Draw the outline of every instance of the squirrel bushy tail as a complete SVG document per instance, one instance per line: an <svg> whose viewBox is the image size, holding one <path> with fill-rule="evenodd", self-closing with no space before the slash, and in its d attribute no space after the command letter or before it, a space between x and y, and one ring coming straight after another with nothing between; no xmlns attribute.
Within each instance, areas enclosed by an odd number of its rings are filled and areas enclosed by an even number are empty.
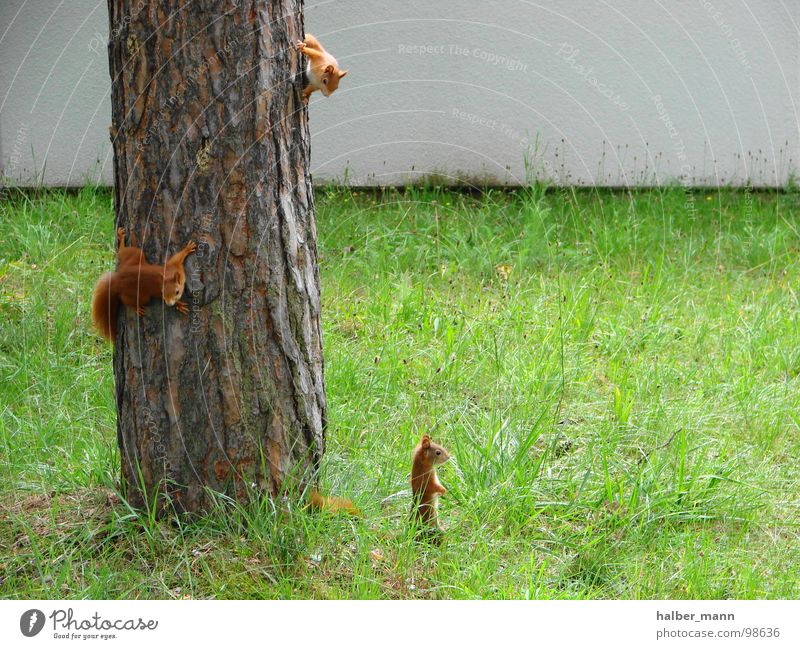
<svg viewBox="0 0 800 649"><path fill-rule="evenodd" d="M94 324L102 336L110 341L114 341L116 336L117 315L119 310L119 306L120 300L119 295L111 292L111 283L114 273L108 272L100 276L94 291L92 306L92 315Z"/></svg>

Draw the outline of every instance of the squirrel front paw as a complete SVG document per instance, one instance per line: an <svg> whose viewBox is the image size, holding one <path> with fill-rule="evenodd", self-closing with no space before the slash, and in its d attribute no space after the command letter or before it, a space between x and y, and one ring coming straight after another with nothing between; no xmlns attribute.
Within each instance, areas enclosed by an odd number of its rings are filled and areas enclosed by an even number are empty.
<svg viewBox="0 0 800 649"><path fill-rule="evenodd" d="M179 301L175 303L175 305L176 309L183 314L188 314L189 310L188 304L184 301Z"/></svg>
<svg viewBox="0 0 800 649"><path fill-rule="evenodd" d="M303 51L306 46L305 42L303 41L297 41L295 45L297 50L299 51Z"/></svg>

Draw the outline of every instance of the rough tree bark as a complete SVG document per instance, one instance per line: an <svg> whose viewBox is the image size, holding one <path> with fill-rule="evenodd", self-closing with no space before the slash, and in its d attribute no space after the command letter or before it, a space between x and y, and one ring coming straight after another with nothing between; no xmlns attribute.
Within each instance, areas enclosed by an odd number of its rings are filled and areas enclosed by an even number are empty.
<svg viewBox="0 0 800 649"><path fill-rule="evenodd" d="M188 316L155 300L140 319L131 308L120 314L114 358L122 480L129 502L140 507L157 503L158 510L197 511L208 508L214 498L208 488L244 501L255 491L277 495L290 476L306 482L317 468L324 449L325 403L316 240L307 119L301 100L300 59L292 44L303 37L302 0L108 0L110 23L109 61L112 80L112 128L116 223L137 237L151 263L159 263L194 238L199 250L186 261Z"/></svg>

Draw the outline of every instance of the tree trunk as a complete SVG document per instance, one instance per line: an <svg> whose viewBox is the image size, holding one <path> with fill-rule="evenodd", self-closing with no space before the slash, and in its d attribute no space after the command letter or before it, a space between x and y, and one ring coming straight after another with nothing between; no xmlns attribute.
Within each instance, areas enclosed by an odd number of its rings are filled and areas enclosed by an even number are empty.
<svg viewBox="0 0 800 649"><path fill-rule="evenodd" d="M307 117L301 101L301 58L292 45L303 37L302 0L109 0L115 197L116 223L137 238L151 263L159 263L194 239L199 249L186 260L188 316L155 300L139 318L133 309L121 310L114 356L122 485L133 506L198 512L212 504L214 490L242 501L261 491L277 496L290 477L305 485L313 476L324 450L325 402L320 317L319 281Z"/></svg>

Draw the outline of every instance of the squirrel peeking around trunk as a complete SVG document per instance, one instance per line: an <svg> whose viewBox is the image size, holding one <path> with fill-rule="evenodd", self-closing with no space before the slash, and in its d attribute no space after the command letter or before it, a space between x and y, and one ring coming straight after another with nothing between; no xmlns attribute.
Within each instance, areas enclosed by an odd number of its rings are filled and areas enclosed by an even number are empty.
<svg viewBox="0 0 800 649"><path fill-rule="evenodd" d="M445 448L433 442L427 434L422 436L421 440L414 450L412 463L411 482L413 498L411 517L412 521L421 524L430 531L437 532L441 531L438 521L437 511L439 496L446 494L447 490L438 480L437 467L450 459L450 455Z"/></svg>
<svg viewBox="0 0 800 649"><path fill-rule="evenodd" d="M99 279L94 290L92 306L92 318L97 329L103 337L113 342L116 338L117 317L120 303L135 308L139 317L144 315L144 306L155 297L161 297L165 304L176 307L181 313L188 313L188 305L180 300L184 292L186 275L183 265L186 257L197 248L195 242L191 241L180 251L174 255L162 266L148 263L142 250L135 246L132 237L131 246L125 246L125 233L121 227L117 231L118 246L117 271L104 273Z"/></svg>
<svg viewBox="0 0 800 649"><path fill-rule="evenodd" d="M307 60L305 72L306 84L303 90L303 102L308 102L310 95L317 90L321 91L325 97L329 96L338 88L339 82L347 74L349 70L340 70L337 60L327 52L315 37L307 33L304 40L296 43L297 50L304 54Z"/></svg>

